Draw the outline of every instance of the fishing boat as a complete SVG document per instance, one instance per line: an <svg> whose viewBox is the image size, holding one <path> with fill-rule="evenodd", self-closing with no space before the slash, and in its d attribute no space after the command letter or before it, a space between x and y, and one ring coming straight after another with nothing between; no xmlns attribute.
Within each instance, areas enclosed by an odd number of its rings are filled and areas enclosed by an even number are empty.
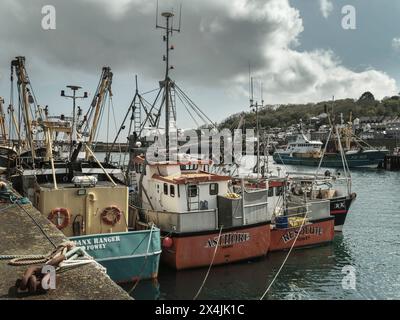
<svg viewBox="0 0 400 320"><path fill-rule="evenodd" d="M183 156L178 162L164 162L148 163L144 157L137 156L134 161L138 181L137 202L137 212L139 223L147 223L152 222L158 226L164 236L161 260L177 270L191 268L230 263L262 256L267 254L270 242L270 222L267 218L267 189L251 190L242 189L241 193L230 192L229 187L231 180L228 176L213 174L208 172L212 162L194 159Z"/></svg>
<svg viewBox="0 0 400 320"><path fill-rule="evenodd" d="M322 245L333 241L334 237L334 218L330 214L330 210L329 201L324 200L301 204L289 203L286 208L281 208L280 212L277 211L272 223L270 252L287 250L292 247L297 248L302 248Z"/></svg>
<svg viewBox="0 0 400 320"><path fill-rule="evenodd" d="M335 218L330 214L330 201L325 199L309 201L303 198L293 198L291 195L288 182L286 178L279 179L275 178L249 178L245 179L243 183L248 190L255 190L267 187L268 191L268 200L267 219L271 220L271 234L270 236L271 240L269 250L270 252L286 250L292 248L302 248L322 245L331 242L334 237L334 222Z"/></svg>
<svg viewBox="0 0 400 320"><path fill-rule="evenodd" d="M176 100L183 102L187 110L191 110L203 120L208 119L210 127L214 127L212 122L194 103L170 77L169 55L171 48L169 44L171 33L180 30L172 25L173 12L162 12L162 16L166 22L165 26L158 26L165 31L166 54L164 56L166 74L159 87L154 102L145 107L137 89L132 105L136 111L132 114L130 127L134 128L134 134L129 136L130 152L129 168L132 179L132 204L135 209L132 213L137 225L155 223L161 230L163 239L161 261L177 270L225 264L267 255L270 239L270 222L267 218L267 189L236 192L231 189L231 177L210 172L214 163L211 156L200 152L197 143L193 144L196 154L181 152L177 144L172 143L180 132L176 124ZM151 140L145 138L145 129L159 133ZM140 114L139 109L147 117L140 120L136 117ZM159 125L162 115L166 124L163 128ZM196 130L197 134L201 135L201 130ZM158 98L162 96L160 105Z"/></svg>
<svg viewBox="0 0 400 320"><path fill-rule="evenodd" d="M96 134L99 122L99 113L103 112L105 98L111 90L111 74L109 68L103 68L98 88L88 112L94 116L82 119L91 123L87 126L79 125L79 112L75 108L75 98L85 98L87 94L81 97L76 94L80 87L76 86L68 86L73 92L73 111L72 122L55 120L50 117L37 106L33 99L29 103L27 87L30 83L24 65L25 59L20 57L12 64L18 78L18 91L21 95L19 107L25 124L25 132L22 127L20 137L28 148L28 152L18 153L20 168L10 175L10 179L16 189L30 200L35 207L68 237L84 248L95 259L106 268L109 275L115 282L125 282L134 280L156 278L158 274L159 259L161 252L160 231L155 225L148 225L146 230L130 231L128 227L129 196L128 187L118 177L122 175L121 170L106 163L100 163L91 148ZM59 156L54 156L55 152L53 143L62 142L68 152L58 152ZM89 130L88 141L85 140L85 130ZM63 142L59 140L62 135L66 136ZM31 115L39 115L32 119ZM66 96L63 90L61 96ZM81 150L84 156L80 157Z"/></svg>
<svg viewBox="0 0 400 320"><path fill-rule="evenodd" d="M303 172L289 172L288 175L289 187L292 197L302 198L306 197L310 201L325 199L329 200L330 204L330 213L335 219L335 231L340 232L342 231L348 214L353 203L357 199L357 194L351 190L351 177L345 177L333 175L327 170L324 175L317 175L312 173L308 174Z"/></svg>
<svg viewBox="0 0 400 320"><path fill-rule="evenodd" d="M288 143L286 147L277 149L274 153L273 156L274 161L278 164L292 165L311 166L316 167L320 166L334 168L341 168L343 165L343 160L339 151L322 152L323 143L320 141L310 141L303 133L299 133L294 141ZM384 150L375 149L371 147L367 148L360 148L345 150L344 154L349 167L350 168L376 168L381 166L388 151Z"/></svg>
<svg viewBox="0 0 400 320"><path fill-rule="evenodd" d="M319 162L315 173L293 172L287 172L289 182L291 186L290 190L293 197L306 197L309 201L313 201L317 199L328 199L330 202L330 209L331 215L335 217L335 231L342 231L345 221L351 205L356 198L356 193L352 192L352 181L348 157L349 151L345 152L350 148L351 144L349 137L352 131L347 126L343 126L339 129L337 125L335 128L336 133L334 141L330 141L330 137L334 129L329 130L328 138L325 145L324 150L320 150L321 145L315 142L307 144L300 144L300 147L307 148L311 147L317 149ZM339 155L341 159L341 169L343 169L343 175L338 171L334 175L327 169L324 174L320 174L320 170L323 165L327 149L334 144L339 151ZM345 149L342 145L341 135L346 136L345 143Z"/></svg>

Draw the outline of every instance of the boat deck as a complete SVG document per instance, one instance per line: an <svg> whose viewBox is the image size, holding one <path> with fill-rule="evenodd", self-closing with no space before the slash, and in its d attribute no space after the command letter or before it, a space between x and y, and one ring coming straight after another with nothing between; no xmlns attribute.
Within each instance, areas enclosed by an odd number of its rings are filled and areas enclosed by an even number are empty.
<svg viewBox="0 0 400 320"><path fill-rule="evenodd" d="M89 186L77 186L73 183L68 182L66 183L57 183L58 190L59 189L63 189L78 188L82 189L89 188ZM98 181L95 185L96 188L106 188L113 187L115 186L109 181ZM40 183L39 185L41 189L46 190L52 190L54 189L54 185L51 181L50 183ZM127 186L122 185L118 185L114 187L125 188Z"/></svg>
<svg viewBox="0 0 400 320"><path fill-rule="evenodd" d="M24 299L47 300L62 299L81 300L94 299L99 300L108 299L128 300L132 298L121 288L117 285L103 272L98 264L93 263L69 270L61 273L57 273L56 284L56 289L51 290L44 294L39 294L33 295L26 293L18 293L14 287L16 280L22 276L28 267L24 266L18 267L8 265L8 260L0 260L0 273L1 277L0 286L0 299ZM39 225L50 239L57 245L68 239L38 211L30 204L22 206L31 215L38 225L35 224L26 212L18 206L0 202L0 255L27 255L46 254L53 250L53 246L42 232L38 226Z"/></svg>
<svg viewBox="0 0 400 320"><path fill-rule="evenodd" d="M185 172L187 173L181 173L176 175L164 176L154 174L151 178L155 179L173 184L183 184L199 182L207 182L228 181L232 179L228 176L224 176L206 172L197 172L191 173Z"/></svg>

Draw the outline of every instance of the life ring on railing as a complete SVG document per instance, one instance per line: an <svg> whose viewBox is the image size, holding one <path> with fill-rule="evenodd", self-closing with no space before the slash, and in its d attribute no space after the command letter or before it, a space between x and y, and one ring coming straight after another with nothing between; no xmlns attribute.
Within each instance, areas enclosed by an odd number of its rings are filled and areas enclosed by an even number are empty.
<svg viewBox="0 0 400 320"><path fill-rule="evenodd" d="M122 212L117 206L113 205L103 209L103 210L101 213L101 218L103 222L104 223L108 225L114 226L116 224L120 221L122 214Z"/></svg>
<svg viewBox="0 0 400 320"><path fill-rule="evenodd" d="M61 230L68 226L70 221L71 216L69 211L65 208L56 208L52 210L48 217L49 220L60 230ZM61 223L59 217L62 216L62 218Z"/></svg>

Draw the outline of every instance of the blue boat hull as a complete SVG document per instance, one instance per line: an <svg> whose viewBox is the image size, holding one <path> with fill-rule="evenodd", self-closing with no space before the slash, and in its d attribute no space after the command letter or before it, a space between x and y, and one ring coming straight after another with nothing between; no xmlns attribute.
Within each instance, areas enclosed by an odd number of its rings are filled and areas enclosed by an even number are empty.
<svg viewBox="0 0 400 320"><path fill-rule="evenodd" d="M379 167L383 163L385 156L388 153L384 151L367 151L350 154L346 154L346 158L349 168L360 168L364 167L375 168ZM293 165L312 166L317 167L320 162L320 158L303 158L275 152L273 156L274 161L278 164ZM342 168L343 166L342 160L340 154L326 154L323 159L321 166L324 167L338 168Z"/></svg>
<svg viewBox="0 0 400 320"><path fill-rule="evenodd" d="M93 257L96 261L106 268L108 274L113 281L120 283L134 281L140 279L152 279L157 278L161 251L160 230L154 227L153 230L144 230L128 232L104 234L100 234L74 237L69 238L79 246L83 247L89 255Z"/></svg>

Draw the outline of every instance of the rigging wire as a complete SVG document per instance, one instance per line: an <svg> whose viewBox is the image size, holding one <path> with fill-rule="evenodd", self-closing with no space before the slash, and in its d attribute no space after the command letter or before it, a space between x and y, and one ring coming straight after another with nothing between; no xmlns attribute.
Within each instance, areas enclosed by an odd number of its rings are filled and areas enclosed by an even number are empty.
<svg viewBox="0 0 400 320"><path fill-rule="evenodd" d="M193 107L190 102L186 99L184 95L182 95L183 99L185 99L187 102L189 106L197 115L203 122L206 126L208 124L207 120L202 116L203 115L196 110L198 109L193 108ZM183 102L183 100L182 100L179 92L178 91L176 95L178 96L178 97L182 102L185 107L187 108L185 102Z"/></svg>
<svg viewBox="0 0 400 320"><path fill-rule="evenodd" d="M200 127L198 122L196 120L193 115L188 108L184 103L182 99L179 94L177 94L178 98L182 103L190 116L197 126L198 127Z"/></svg>
<svg viewBox="0 0 400 320"><path fill-rule="evenodd" d="M317 178L317 176L321 167L323 159L326 153L328 145L333 129L334 128L330 128L330 129L325 146L318 166L315 174L315 181Z"/></svg>
<svg viewBox="0 0 400 320"><path fill-rule="evenodd" d="M211 124L215 127L215 125L211 119L195 104L191 98L186 95L186 94L179 86L175 85L175 86L178 90L180 92L184 95L187 100L191 103L193 107L197 109L210 123Z"/></svg>
<svg viewBox="0 0 400 320"><path fill-rule="evenodd" d="M141 94L142 96L148 94L150 94L151 93L159 90L159 88L154 88L156 89L153 89L149 91L142 93Z"/></svg>

